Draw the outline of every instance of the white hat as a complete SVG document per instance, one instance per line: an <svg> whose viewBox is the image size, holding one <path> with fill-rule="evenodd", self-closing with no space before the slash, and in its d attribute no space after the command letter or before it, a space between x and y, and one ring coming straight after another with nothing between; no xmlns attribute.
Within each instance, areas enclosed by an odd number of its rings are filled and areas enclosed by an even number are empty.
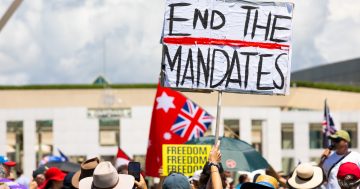
<svg viewBox="0 0 360 189"><path fill-rule="evenodd" d="M306 189L315 188L322 184L323 180L323 173L321 168L317 166L314 166L309 163L300 163L296 168L293 173L291 177L289 178L288 183L292 188L297 188Z"/></svg>
<svg viewBox="0 0 360 189"><path fill-rule="evenodd" d="M101 188L114 189L132 189L135 180L133 176L129 175L122 174L118 174L117 171L110 162L106 161L107 162L100 162L95 169L93 175L93 177L88 177L81 180L80 181L79 185L79 189L97 189Z"/></svg>
<svg viewBox="0 0 360 189"><path fill-rule="evenodd" d="M189 180L191 181L195 180L193 181L199 181L200 179L201 173L202 175L202 170L199 170L195 171L193 175Z"/></svg>

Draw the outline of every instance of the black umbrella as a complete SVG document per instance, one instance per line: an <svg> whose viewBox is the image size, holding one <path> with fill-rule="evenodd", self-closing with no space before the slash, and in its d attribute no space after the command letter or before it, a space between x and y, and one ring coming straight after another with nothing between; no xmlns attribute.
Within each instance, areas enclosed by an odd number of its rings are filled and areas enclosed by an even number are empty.
<svg viewBox="0 0 360 189"><path fill-rule="evenodd" d="M79 164L66 161L67 162L49 162L44 165L44 166L49 168L52 167L56 167L60 169L61 171L69 173L67 172L75 172L79 170L80 170L80 166Z"/></svg>

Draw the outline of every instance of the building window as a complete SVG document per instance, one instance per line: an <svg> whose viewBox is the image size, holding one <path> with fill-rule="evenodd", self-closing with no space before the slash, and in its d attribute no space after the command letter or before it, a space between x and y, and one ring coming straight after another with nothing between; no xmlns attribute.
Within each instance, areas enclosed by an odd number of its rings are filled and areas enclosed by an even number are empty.
<svg viewBox="0 0 360 189"><path fill-rule="evenodd" d="M342 123L341 126L342 129L347 131L349 133L351 140L350 147L353 148L357 148L358 146L357 124L358 123Z"/></svg>
<svg viewBox="0 0 360 189"><path fill-rule="evenodd" d="M120 144L120 121L117 119L100 119L99 122L99 142L101 146L119 146Z"/></svg>
<svg viewBox="0 0 360 189"><path fill-rule="evenodd" d="M310 142L309 140L310 149L318 149L322 148L322 144L323 136L322 126L321 123L311 123L310 125L309 136Z"/></svg>
<svg viewBox="0 0 360 189"><path fill-rule="evenodd" d="M23 146L24 142L23 137L23 122L21 121L8 121L7 124L6 138L7 144L7 157L12 160L16 162L19 167L22 168L23 162Z"/></svg>
<svg viewBox="0 0 360 189"><path fill-rule="evenodd" d="M39 163L42 159L43 157L48 155L52 155L53 151L53 121L51 120L39 120L37 121L36 122L36 131L37 137L36 135L37 143L36 147L37 155L37 162Z"/></svg>
<svg viewBox="0 0 360 189"><path fill-rule="evenodd" d="M262 121L260 120L252 120L252 145L258 152L262 153Z"/></svg>
<svg viewBox="0 0 360 189"><path fill-rule="evenodd" d="M282 149L293 149L294 147L294 127L292 123L283 123L281 126L281 133L282 145Z"/></svg>
<svg viewBox="0 0 360 189"><path fill-rule="evenodd" d="M224 136L228 137L235 138L239 139L240 138L239 133L239 120L237 119L225 119L224 122Z"/></svg>
<svg viewBox="0 0 360 189"><path fill-rule="evenodd" d="M285 175L287 175L293 171L295 167L294 158L290 157L283 157L282 160L282 169Z"/></svg>

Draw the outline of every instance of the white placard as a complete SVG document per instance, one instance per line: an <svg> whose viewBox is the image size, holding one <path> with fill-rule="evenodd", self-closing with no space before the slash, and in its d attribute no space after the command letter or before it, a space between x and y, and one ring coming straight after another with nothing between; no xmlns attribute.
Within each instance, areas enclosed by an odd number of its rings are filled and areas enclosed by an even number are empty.
<svg viewBox="0 0 360 189"><path fill-rule="evenodd" d="M259 2L255 3L242 1L190 0L167 0L164 21L162 39L163 48L162 73L162 81L167 87L191 90L215 90L231 92L269 94L289 94L291 63L291 36L293 4L285 2L274 3L268 2Z"/></svg>

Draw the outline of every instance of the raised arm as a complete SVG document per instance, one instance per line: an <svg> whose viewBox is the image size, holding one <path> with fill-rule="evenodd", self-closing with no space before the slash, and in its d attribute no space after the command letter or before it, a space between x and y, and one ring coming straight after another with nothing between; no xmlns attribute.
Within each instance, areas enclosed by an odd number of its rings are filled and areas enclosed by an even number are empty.
<svg viewBox="0 0 360 189"><path fill-rule="evenodd" d="M221 189L223 188L221 178L219 171L219 164L221 161L221 154L219 149L220 145L220 141L218 141L218 142L212 149L209 156L209 162L211 174L209 181L211 180L211 182L208 182L208 185L211 184L213 189Z"/></svg>

